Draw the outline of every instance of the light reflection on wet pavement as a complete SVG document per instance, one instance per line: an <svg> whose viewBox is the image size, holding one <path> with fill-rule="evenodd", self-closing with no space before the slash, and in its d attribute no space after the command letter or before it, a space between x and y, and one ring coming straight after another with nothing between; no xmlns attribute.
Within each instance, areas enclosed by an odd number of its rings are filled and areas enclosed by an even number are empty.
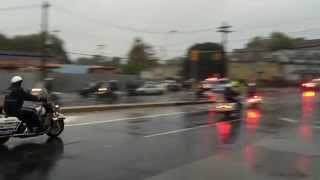
<svg viewBox="0 0 320 180"><path fill-rule="evenodd" d="M67 127L59 142L51 144L44 137L22 140L13 140L0 150L1 163L0 168L0 179L46 179L50 180L63 179L148 179L152 180L163 179L248 179L309 179L319 179L320 155L318 110L319 102L318 97L301 97L298 92L290 92L285 96L277 97L280 103L265 104L259 109L247 109L243 111L243 118L239 120L224 118L210 111L210 106L188 106L172 108L151 108L135 110L126 110L111 112L102 112L94 114L83 114L67 124L87 123L88 124Z"/></svg>

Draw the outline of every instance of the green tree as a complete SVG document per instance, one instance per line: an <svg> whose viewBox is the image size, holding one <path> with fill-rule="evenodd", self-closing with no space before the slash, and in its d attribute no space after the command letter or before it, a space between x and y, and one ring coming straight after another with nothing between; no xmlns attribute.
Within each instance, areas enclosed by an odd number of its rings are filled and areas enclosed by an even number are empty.
<svg viewBox="0 0 320 180"><path fill-rule="evenodd" d="M187 52L187 58L184 59L182 74L185 79L196 78L199 80L201 80L213 75L217 74L223 77L227 75L227 60L224 49L223 48L220 44L207 42L209 43L197 44L196 44L190 47ZM196 60L192 60L191 57L192 52L197 52L199 57L200 58ZM219 59L214 58L219 56Z"/></svg>
<svg viewBox="0 0 320 180"><path fill-rule="evenodd" d="M2 34L0 34L0 50L3 51L21 52L34 53L40 54L42 51L42 45L41 34L20 35L9 38ZM64 63L70 63L69 59L65 50L63 41L59 38L55 36L49 36L49 42L48 51L49 55L54 56L59 62Z"/></svg>
<svg viewBox="0 0 320 180"><path fill-rule="evenodd" d="M125 73L132 74L138 74L142 71L155 66L158 64L157 61L156 57L153 55L155 54L153 48L149 45L145 43L140 39L136 38L131 49L130 50L128 56L128 64L124 66L123 70L124 70Z"/></svg>
<svg viewBox="0 0 320 180"><path fill-rule="evenodd" d="M303 40L302 38L294 38L289 36L284 33L280 32L274 32L270 34L269 37L265 38L258 36L257 36L253 38L247 43L246 47L252 49L260 49L264 50L275 51L285 49L289 49L293 48L296 43Z"/></svg>
<svg viewBox="0 0 320 180"><path fill-rule="evenodd" d="M64 43L63 40L58 37L54 35L52 35L48 38L50 38L48 50L49 55L51 55L55 57L59 60L59 62L68 64L71 63L68 56L66 51L64 47Z"/></svg>
<svg viewBox="0 0 320 180"><path fill-rule="evenodd" d="M267 48L269 44L269 40L261 37L259 36L257 36L253 38L247 43L246 47L247 45L247 48L252 48L250 49L256 48L263 49L267 49Z"/></svg>
<svg viewBox="0 0 320 180"><path fill-rule="evenodd" d="M270 39L269 46L268 45L269 50L274 51L284 49L288 49L293 48L295 41L295 39L290 37L287 35L283 33L279 32L275 32L270 35Z"/></svg>

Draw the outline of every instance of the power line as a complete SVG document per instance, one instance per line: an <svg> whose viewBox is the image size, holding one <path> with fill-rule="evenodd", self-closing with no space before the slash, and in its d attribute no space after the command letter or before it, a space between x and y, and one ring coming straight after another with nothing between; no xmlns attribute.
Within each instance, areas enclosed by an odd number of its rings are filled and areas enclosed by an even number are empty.
<svg viewBox="0 0 320 180"><path fill-rule="evenodd" d="M300 19L299 20L295 19L293 21L293 19L286 23L280 22L274 23L267 25L252 27L248 27L247 25L246 29L254 30L259 29L268 29L281 26L292 26L293 24L297 24L297 22L301 22L304 21L302 22L311 21L309 20L314 21L318 21L319 17L320 16L311 16L307 17L303 17ZM240 28L241 29L237 29L237 32L242 32L247 30L244 30ZM301 25L300 23L299 25Z"/></svg>
<svg viewBox="0 0 320 180"><path fill-rule="evenodd" d="M153 34L162 35L169 34L172 32L170 31L152 31L144 29L141 29L133 27L115 24L109 21L101 20L99 20L95 18L93 18L80 12L77 12L77 13L64 7L58 6L60 5L55 5L54 9L60 12L78 17L80 16L90 22L94 22L100 25L104 25L120 30L124 31L128 31L138 33ZM202 28L204 29L186 30L181 30L173 32L176 34L191 34L198 33L209 32L214 30L214 28Z"/></svg>
<svg viewBox="0 0 320 180"><path fill-rule="evenodd" d="M310 28L298 31L285 32L283 33L289 34L293 34L302 33L311 32L320 33L319 31L320 27L316 27L314 28ZM228 40L231 42L237 42L248 41L254 38L255 37L258 37L256 36L252 36L254 37L247 38L238 39L232 40ZM260 37L267 39L270 37L268 36L257 36ZM280 30L279 32L281 32Z"/></svg>
<svg viewBox="0 0 320 180"><path fill-rule="evenodd" d="M40 4L33 4L31 5L26 5L16 6L1 8L0 9L1 12L11 11L22 10L26 10L35 8L39 8L40 6Z"/></svg>
<svg viewBox="0 0 320 180"><path fill-rule="evenodd" d="M99 20L95 18L91 18L91 17L82 13L76 13L70 10L60 6L56 5L53 9L59 11L59 12L71 15L77 17L81 16L81 20L87 20L88 22L95 23L99 25L103 25L106 26L120 30L134 32L139 33L156 34L163 34L163 32L143 30L142 29L138 29L131 27L119 25L117 25L111 22L103 20Z"/></svg>
<svg viewBox="0 0 320 180"><path fill-rule="evenodd" d="M97 56L97 54L93 54L80 52L67 51L66 53L68 54L75 55L87 56L94 57L92 56ZM105 57L107 57L106 55Z"/></svg>

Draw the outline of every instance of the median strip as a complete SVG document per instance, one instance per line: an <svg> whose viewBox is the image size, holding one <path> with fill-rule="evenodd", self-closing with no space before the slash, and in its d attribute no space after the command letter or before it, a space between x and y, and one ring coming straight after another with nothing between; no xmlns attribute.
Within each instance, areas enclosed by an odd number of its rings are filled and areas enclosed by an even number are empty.
<svg viewBox="0 0 320 180"><path fill-rule="evenodd" d="M204 104L211 103L211 101L203 100L201 101L178 101L170 102L150 103L144 103L130 104L126 104L106 105L98 105L82 106L62 107L61 109L62 113L75 113L86 112L105 111L109 110L126 109L138 108L155 107L159 107L178 106L189 105Z"/></svg>

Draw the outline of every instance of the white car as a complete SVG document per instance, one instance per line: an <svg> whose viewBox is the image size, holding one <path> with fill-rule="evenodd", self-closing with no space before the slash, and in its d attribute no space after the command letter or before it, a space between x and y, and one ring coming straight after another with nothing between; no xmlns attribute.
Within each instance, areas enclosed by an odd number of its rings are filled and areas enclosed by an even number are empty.
<svg viewBox="0 0 320 180"><path fill-rule="evenodd" d="M136 90L137 94L142 95L159 95L163 94L166 90L166 89L159 85L149 84L147 84L141 87Z"/></svg>
<svg viewBox="0 0 320 180"><path fill-rule="evenodd" d="M211 88L212 91L216 93L220 93L224 92L228 84L232 83L231 82L229 79L223 78L224 79L219 79Z"/></svg>

